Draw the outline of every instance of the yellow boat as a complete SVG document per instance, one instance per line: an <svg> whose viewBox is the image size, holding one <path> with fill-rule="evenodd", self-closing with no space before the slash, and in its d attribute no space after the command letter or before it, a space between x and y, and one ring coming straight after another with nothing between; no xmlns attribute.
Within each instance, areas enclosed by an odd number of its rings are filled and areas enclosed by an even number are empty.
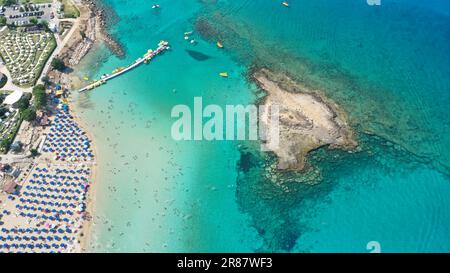
<svg viewBox="0 0 450 273"><path fill-rule="evenodd" d="M124 67L120 67L116 69L111 73L113 74L117 73L125 69Z"/></svg>
<svg viewBox="0 0 450 273"><path fill-rule="evenodd" d="M221 41L217 42L217 47L222 48L224 47L222 43L220 42Z"/></svg>
<svg viewBox="0 0 450 273"><path fill-rule="evenodd" d="M286 6L284 7L289 7L289 3L286 1L281 3L283 4L282 5Z"/></svg>
<svg viewBox="0 0 450 273"><path fill-rule="evenodd" d="M88 81L90 79L88 77L84 77L83 80Z"/></svg>
<svg viewBox="0 0 450 273"><path fill-rule="evenodd" d="M228 73L227 72L223 72L218 74L222 77L228 78L226 77L228 77Z"/></svg>

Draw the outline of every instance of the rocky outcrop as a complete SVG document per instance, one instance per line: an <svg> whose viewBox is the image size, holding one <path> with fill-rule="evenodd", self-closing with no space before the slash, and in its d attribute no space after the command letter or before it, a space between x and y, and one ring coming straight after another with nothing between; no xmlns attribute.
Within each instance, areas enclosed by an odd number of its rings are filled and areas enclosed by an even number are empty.
<svg viewBox="0 0 450 273"><path fill-rule="evenodd" d="M92 0L82 0L82 4L77 6L80 10L80 17L76 19L75 24L71 27L75 27L71 36L65 46L57 56L63 60L67 67L72 68L80 63L81 61L91 49L96 41L103 41L113 53L119 57L123 57L125 53L120 43L107 33L106 28L106 19L104 10L97 5L96 1ZM52 70L48 74L51 81L66 87L69 88L73 85L74 78L70 77L68 73L64 73L56 70Z"/></svg>
<svg viewBox="0 0 450 273"><path fill-rule="evenodd" d="M280 130L271 130L274 122L269 122L271 115L263 115L260 120L268 133L267 137L266 144L268 149L276 154L278 158L278 169L285 170L302 170L305 165L305 157L310 151L323 146L328 146L331 148L354 149L357 145L353 132L347 121L345 113L334 103L315 90L311 90L294 81L287 76L280 74L276 74L266 69L263 69L256 72L252 75L256 82L267 94L262 103L264 105L269 107L277 106L279 110L278 124ZM274 140L278 137L279 141Z"/></svg>

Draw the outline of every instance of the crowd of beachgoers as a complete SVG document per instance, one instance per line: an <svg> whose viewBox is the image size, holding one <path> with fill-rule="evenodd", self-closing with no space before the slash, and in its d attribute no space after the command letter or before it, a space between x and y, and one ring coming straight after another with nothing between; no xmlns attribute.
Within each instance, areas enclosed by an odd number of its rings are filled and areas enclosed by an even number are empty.
<svg viewBox="0 0 450 273"><path fill-rule="evenodd" d="M68 74L55 68L50 65L55 57L61 59L68 68L71 64L68 53L82 41L88 40L91 29L87 23L91 18L97 16L89 0L84 0L76 3L86 3L90 5L76 5L82 14L78 18L62 18L60 23L70 23L71 27L64 36L55 33L57 46L53 53L46 62L46 66L38 78L45 84L47 95L47 106L37 112L37 120L22 123L22 127L33 128L32 130L19 130L15 138L18 144L22 138L33 144L21 146L23 151L19 154L10 151L6 154L0 156L0 173L2 180L0 184L0 253L19 253L82 252L83 233L91 216L88 212L88 196L93 177L94 155L91 139L73 114L67 100L69 94L70 82ZM31 93L31 88L25 89L8 81L8 91L22 90L24 94ZM34 40L20 39L19 43L33 46ZM17 69L12 65L7 71ZM78 56L80 60L87 52ZM84 39L80 33L89 36ZM48 81L41 80L45 75Z"/></svg>
<svg viewBox="0 0 450 273"><path fill-rule="evenodd" d="M80 252L80 241L84 221L90 217L86 211L88 189L90 188L92 167L94 157L90 139L86 136L86 132L81 129L70 112L68 105L62 102L58 102L57 107L51 118L51 125L44 132L46 138L42 148L40 159L35 161L29 172L17 188L15 192L9 195L0 212L0 252Z"/></svg>

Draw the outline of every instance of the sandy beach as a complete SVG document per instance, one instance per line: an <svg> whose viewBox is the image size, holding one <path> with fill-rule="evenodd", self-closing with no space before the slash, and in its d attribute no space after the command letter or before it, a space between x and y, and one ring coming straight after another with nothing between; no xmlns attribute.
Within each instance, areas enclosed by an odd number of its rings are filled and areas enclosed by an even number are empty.
<svg viewBox="0 0 450 273"><path fill-rule="evenodd" d="M86 0L82 0L81 4L77 5L80 11L80 16L77 20L76 27L79 31L69 41L63 50L61 55L67 64L75 69L81 61L91 49L95 42L105 42L117 55L123 54L121 47L108 35L105 29L104 16L102 12L96 5L95 1ZM90 178L92 182L87 198L86 207L86 213L88 216L85 220L77 239L77 246L74 252L84 252L88 251L89 245L91 238L91 231L93 223L95 198L96 194L96 184L95 182L97 177L96 162L92 162L92 172ZM68 104L70 108L74 110L73 116L75 121L86 133L89 139L94 139L92 135L88 130L84 130L86 128L81 118L76 113L76 108L69 96ZM73 75L62 74L62 78L68 89L81 84L81 80L77 77ZM98 155L96 145L92 143L92 149L96 159ZM80 31L84 32L87 38L81 38Z"/></svg>
<svg viewBox="0 0 450 273"><path fill-rule="evenodd" d="M20 189L17 196L11 195L3 206L3 222L1 240L5 242L1 247L11 252L80 252L79 237L87 220L91 217L87 212L87 206L93 174L94 157L89 138L84 130L78 125L77 121L71 114L63 99L56 104L52 102L53 113L50 117L51 125L42 132L46 137L41 147L39 156L31 164L18 183Z"/></svg>
<svg viewBox="0 0 450 273"><path fill-rule="evenodd" d="M1 241L11 241L1 246L11 252L83 252L87 251L89 243L95 197L96 164L92 159L96 158L97 152L95 145L90 141L94 137L84 129L83 121L75 114L74 105L68 99L70 95L69 91L76 79L70 74L53 69L50 65L53 58L58 57L62 59L68 67L74 70L81 60L89 51L94 43L101 41L107 44L118 55L123 54L120 46L106 33L103 13L93 1L84 0L76 3L81 15L77 19L64 20L64 24L69 24L71 27L63 38L59 38L58 47L48 61L42 75L47 75L54 86L59 85L64 92L63 96L57 100L55 87L51 87L51 114L49 118L51 126L40 130L33 130L31 139L39 138L41 155L34 159L17 156L2 157L2 161L18 164L31 164L16 182L19 188L23 188L17 197L10 196L2 200L3 212L1 216L3 223ZM81 206L77 212L62 210L60 216L56 209L49 210L46 206L53 203L41 198L51 198L45 192L67 193L67 189L57 189L58 185L75 182L64 182L63 175L60 182L47 182L45 178L59 178L61 169L65 172L84 172L83 168L87 168L86 184L88 180L90 185L78 183L85 191L75 190L80 194L80 202L70 205L74 207ZM67 158L64 152L81 149L76 145L83 145L75 141L79 131L82 135L81 139L89 142L89 148L82 148L93 155L87 158L69 155ZM52 231L56 232L59 227L61 233L68 231L72 236L65 236L63 241L68 243L51 244L40 234ZM72 143L64 142L59 143L53 134L60 135L75 136ZM75 195L72 197L60 194L59 198L79 198ZM27 204L42 204L44 207L27 206ZM22 240L35 242L32 244L22 244ZM67 212L74 217L62 218ZM51 213L57 213L49 218L46 214ZM32 236L19 234L25 231ZM21 129L17 138L24 134ZM69 223L61 228L62 222ZM69 148L57 148L65 145ZM23 212L27 210L38 213ZM17 234L14 236L9 235L5 237L6 234ZM59 236L55 236L58 240L62 240ZM42 225L49 229L42 229ZM66 121L69 127L65 128ZM55 105L54 99L58 101Z"/></svg>
<svg viewBox="0 0 450 273"><path fill-rule="evenodd" d="M88 251L91 238L91 232L93 223L94 211L95 200L97 184L97 172L98 174L97 167L98 153L97 148L94 141L92 142L91 149L92 149L96 159L96 161L92 162L92 170L91 174L90 179L93 183L91 184L90 189L87 196L86 211L87 215L89 215L89 218L85 220L85 221L78 237L78 252L86 252ZM78 123L81 128L85 129L86 127L80 117L74 114L74 120ZM93 135L87 130L84 130L89 139L94 139ZM76 109L73 102L69 100L69 105L72 109Z"/></svg>
<svg viewBox="0 0 450 273"><path fill-rule="evenodd" d="M105 43L112 52L118 56L122 56L124 52L120 44L116 41L107 33L105 19L104 11L98 7L94 0L82 0L77 6L80 11L80 16L76 21L74 26L79 31L75 31L60 55L68 66L76 70L78 65L81 61L92 48L94 44L100 42ZM84 223L81 231L78 235L78 243L77 252L83 252L88 251L91 235L91 231L93 223L95 198L96 194L96 186L97 177L96 162L92 162L92 169L91 178L92 183L87 197L87 203L86 212L88 216ZM60 83L71 89L79 86L83 83L77 76L70 74L66 74L53 71L60 80ZM84 130L86 127L81 119L76 113L77 109L69 96L68 105L74 111L73 116L75 121L86 133L89 139L94 140L93 136L88 130ZM96 159L98 155L96 145L92 143L92 149ZM86 36L82 37L81 32Z"/></svg>

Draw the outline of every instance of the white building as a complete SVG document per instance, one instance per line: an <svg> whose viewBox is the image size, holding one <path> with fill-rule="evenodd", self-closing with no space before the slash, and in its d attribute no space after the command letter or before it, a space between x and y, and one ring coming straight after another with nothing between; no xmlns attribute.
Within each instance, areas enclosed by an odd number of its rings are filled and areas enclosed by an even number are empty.
<svg viewBox="0 0 450 273"><path fill-rule="evenodd" d="M11 105L19 101L23 94L23 91L17 90L11 94L6 97L3 103L9 105Z"/></svg>
<svg viewBox="0 0 450 273"><path fill-rule="evenodd" d="M58 26L54 21L50 21L48 26L51 31L55 33L58 32Z"/></svg>

